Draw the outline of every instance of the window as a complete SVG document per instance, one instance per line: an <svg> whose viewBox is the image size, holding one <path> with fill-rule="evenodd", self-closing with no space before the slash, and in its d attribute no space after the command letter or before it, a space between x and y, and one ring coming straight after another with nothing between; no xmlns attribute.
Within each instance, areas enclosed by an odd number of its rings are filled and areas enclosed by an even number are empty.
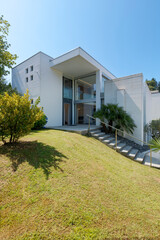
<svg viewBox="0 0 160 240"><path fill-rule="evenodd" d="M32 76L31 74L30 79L33 80L33 75Z"/></svg>
<svg viewBox="0 0 160 240"><path fill-rule="evenodd" d="M26 68L25 72L28 73L28 68Z"/></svg>
<svg viewBox="0 0 160 240"><path fill-rule="evenodd" d="M30 71L33 71L33 64L30 68Z"/></svg>
<svg viewBox="0 0 160 240"><path fill-rule="evenodd" d="M26 82L28 82L28 77L26 77Z"/></svg>
<svg viewBox="0 0 160 240"><path fill-rule="evenodd" d="M89 117L88 119L87 114L91 116L93 116L93 114L96 110L96 104L95 102L89 103L85 102L87 103L80 103L76 104L76 124L88 124L89 122ZM94 119L90 119L90 124L95 124L95 120Z"/></svg>
<svg viewBox="0 0 160 240"><path fill-rule="evenodd" d="M101 89L101 93L104 93L104 86L106 81L109 81L109 79L105 78L107 77L102 76L102 82Z"/></svg>
<svg viewBox="0 0 160 240"><path fill-rule="evenodd" d="M33 99L31 99L31 104L33 104Z"/></svg>
<svg viewBox="0 0 160 240"><path fill-rule="evenodd" d="M63 84L63 97L68 99L72 99L72 80L68 79L64 77Z"/></svg>
<svg viewBox="0 0 160 240"><path fill-rule="evenodd" d="M92 76L88 76L80 79L80 78L75 81L75 100L84 100L95 99L96 97L96 75L90 75Z"/></svg>

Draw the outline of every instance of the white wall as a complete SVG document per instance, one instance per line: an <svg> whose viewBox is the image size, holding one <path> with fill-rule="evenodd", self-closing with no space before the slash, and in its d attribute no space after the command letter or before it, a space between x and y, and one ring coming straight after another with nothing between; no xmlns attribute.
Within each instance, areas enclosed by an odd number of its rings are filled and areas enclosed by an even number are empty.
<svg viewBox="0 0 160 240"><path fill-rule="evenodd" d="M146 124L152 121L153 120L155 120L160 119L160 93L151 93L151 92L148 87L146 83L144 83L145 93L144 97L145 107L145 118L144 120L145 124Z"/></svg>
<svg viewBox="0 0 160 240"><path fill-rule="evenodd" d="M41 78L40 93L41 102L41 106L43 106L43 109L48 119L47 127L61 126L62 124L62 83L62 73L59 72L50 68L50 57L42 53L41 54L40 60L41 66L41 75L40 73Z"/></svg>
<svg viewBox="0 0 160 240"><path fill-rule="evenodd" d="M62 74L58 72L51 69L50 66L50 60L54 59L45 54L40 52L33 56L12 69L12 86L17 88L18 91L23 94L26 93L27 87L30 95L30 99L36 100L40 95L40 104L43 108L44 112L48 118L47 127L60 126L62 125ZM34 70L31 72L29 67L33 65ZM30 77L33 74L33 79L31 82ZM28 73L25 72L26 68L28 68ZM26 81L26 77L28 77L28 84Z"/></svg>
<svg viewBox="0 0 160 240"><path fill-rule="evenodd" d="M160 119L160 93L153 93L151 94L152 104L152 120L155 120Z"/></svg>
<svg viewBox="0 0 160 240"><path fill-rule="evenodd" d="M104 102L105 104L110 103L119 104L119 106L123 106L124 108L130 115L134 120L135 123L137 127L134 131L134 136L141 140L143 140L143 127L144 129L143 114L144 111L143 106L143 90L144 92L143 83L143 75L141 74L134 74L136 75L127 76L122 78L118 78L111 81L110 80L106 80L104 86L105 84L104 93Z"/></svg>
<svg viewBox="0 0 160 240"><path fill-rule="evenodd" d="M14 68L12 70L12 84L13 88L17 88L18 92L19 92L22 94L26 93L27 88L29 90L30 98L34 100L35 101L40 95L40 53L37 53L32 57L23 62ZM30 70L30 67L33 66L33 71ZM33 80L30 79L31 75L33 75ZM28 73L26 73L26 68L28 68ZM28 77L28 82L26 82L26 77Z"/></svg>
<svg viewBox="0 0 160 240"><path fill-rule="evenodd" d="M153 115L152 117L152 95L149 89L147 84L145 82L144 85L144 123L145 125L149 123L152 119Z"/></svg>

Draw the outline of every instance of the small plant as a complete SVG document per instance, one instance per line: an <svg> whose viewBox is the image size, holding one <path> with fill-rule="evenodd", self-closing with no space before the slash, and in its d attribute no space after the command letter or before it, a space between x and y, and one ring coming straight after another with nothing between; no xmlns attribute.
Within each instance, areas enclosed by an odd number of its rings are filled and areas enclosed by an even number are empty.
<svg viewBox="0 0 160 240"><path fill-rule="evenodd" d="M145 125L144 131L147 133L152 135L152 137L158 139L160 136L160 119L156 119L158 120L153 120L149 123Z"/></svg>
<svg viewBox="0 0 160 240"><path fill-rule="evenodd" d="M156 139L152 139L150 142L150 146L152 149L152 150L156 152L160 151L160 138L155 138Z"/></svg>
<svg viewBox="0 0 160 240"><path fill-rule="evenodd" d="M43 128L47 123L47 117L44 113L41 118L42 119L37 120L34 124L34 127L31 129L35 130L38 130Z"/></svg>
<svg viewBox="0 0 160 240"><path fill-rule="evenodd" d="M112 132L113 131L112 127L114 127L123 131L125 131L128 133L132 133L133 135L133 131L136 126L133 119L130 116L123 108L118 106L118 104L109 104L105 105L102 105L101 109L96 111L94 114L94 117L98 118L102 121L105 122L106 119L107 121L109 126L108 127L108 132ZM107 128L105 124L102 124L104 128L104 131L107 132Z"/></svg>
<svg viewBox="0 0 160 240"><path fill-rule="evenodd" d="M27 92L23 97L14 93L11 96L7 93L3 94L5 95L0 95L0 135L4 144L8 141L7 140L11 143L17 142L19 138L29 133L34 125L34 123L40 119L41 119L43 113L42 109L38 106L40 99L38 98L35 104L31 106L31 100L30 102L28 91Z"/></svg>

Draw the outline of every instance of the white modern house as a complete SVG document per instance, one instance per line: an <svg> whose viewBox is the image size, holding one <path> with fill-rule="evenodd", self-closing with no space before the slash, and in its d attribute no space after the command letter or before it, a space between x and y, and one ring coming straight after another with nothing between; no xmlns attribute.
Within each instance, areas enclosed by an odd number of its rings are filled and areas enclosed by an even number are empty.
<svg viewBox="0 0 160 240"><path fill-rule="evenodd" d="M160 93L151 93L147 86L144 82L142 74L137 74L120 78L117 78L103 66L85 51L79 47L56 58L53 58L41 52L39 52L18 65L12 69L12 86L17 88L18 92L24 94L28 88L33 104L40 95L40 104L48 118L47 127L53 127L67 125L88 124L88 119L87 114L92 115L96 109L100 108L102 103L116 103L124 108L131 116L134 120L137 127L134 132L134 136L144 141L144 125L154 119L160 118ZM94 119L91 124L95 124Z"/></svg>

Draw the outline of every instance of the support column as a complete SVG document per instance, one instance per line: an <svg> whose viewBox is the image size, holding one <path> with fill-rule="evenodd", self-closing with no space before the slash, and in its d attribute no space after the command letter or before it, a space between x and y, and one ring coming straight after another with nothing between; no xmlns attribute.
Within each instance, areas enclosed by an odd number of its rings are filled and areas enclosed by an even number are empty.
<svg viewBox="0 0 160 240"><path fill-rule="evenodd" d="M75 123L75 108L74 104L75 98L74 99L75 95L74 92L75 94L75 81L73 77L72 79L72 125L76 124Z"/></svg>
<svg viewBox="0 0 160 240"><path fill-rule="evenodd" d="M96 110L100 109L101 107L101 99L100 95L101 91L102 77L102 73L99 69L96 73ZM100 122L97 118L96 123L97 126L101 125L100 124Z"/></svg>

